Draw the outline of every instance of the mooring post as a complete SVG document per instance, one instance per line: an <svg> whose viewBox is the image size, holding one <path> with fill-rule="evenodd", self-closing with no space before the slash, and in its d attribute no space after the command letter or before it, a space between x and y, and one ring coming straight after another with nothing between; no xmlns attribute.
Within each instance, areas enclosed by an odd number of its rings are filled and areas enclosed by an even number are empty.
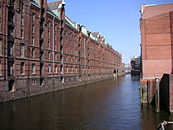
<svg viewBox="0 0 173 130"><path fill-rule="evenodd" d="M140 100L142 104L147 104L148 103L148 99L147 101L148 97L148 93L147 86L147 82L145 81L141 81L140 88Z"/></svg>
<svg viewBox="0 0 173 130"><path fill-rule="evenodd" d="M156 103L155 110L156 112L160 112L160 95L159 90L160 92L159 83L159 78L155 78L156 87L155 100L155 105Z"/></svg>
<svg viewBox="0 0 173 130"><path fill-rule="evenodd" d="M142 105L143 101L142 103L143 99L142 88L142 84L140 84L139 88L140 86L139 90L140 88L140 101Z"/></svg>

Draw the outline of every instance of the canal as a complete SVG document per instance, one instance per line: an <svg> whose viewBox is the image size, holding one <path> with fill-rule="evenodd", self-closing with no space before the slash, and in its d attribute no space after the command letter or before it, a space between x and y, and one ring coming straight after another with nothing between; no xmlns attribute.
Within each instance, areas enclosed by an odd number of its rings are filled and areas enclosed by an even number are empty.
<svg viewBox="0 0 173 130"><path fill-rule="evenodd" d="M63 90L56 92L38 96L32 97L28 99L23 99L5 103L0 103L0 130L74 130L83 129L106 130L154 130L159 122L165 120L169 120L173 119L168 113L164 112L159 113L155 113L152 107L141 107L140 103L139 90L139 77L131 77L129 74L124 77L120 77L116 79L112 79L87 85L69 89Z"/></svg>

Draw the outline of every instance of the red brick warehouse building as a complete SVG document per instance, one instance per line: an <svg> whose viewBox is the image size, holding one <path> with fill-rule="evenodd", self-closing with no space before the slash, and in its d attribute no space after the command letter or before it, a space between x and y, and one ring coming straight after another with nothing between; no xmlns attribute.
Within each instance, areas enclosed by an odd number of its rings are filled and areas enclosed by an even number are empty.
<svg viewBox="0 0 173 130"><path fill-rule="evenodd" d="M69 87L112 77L115 71L115 68L122 65L122 59L121 55L105 42L105 38L96 32L92 33L85 26L75 23L65 15L65 5L64 1L47 2L46 0L1 0L0 3L0 102L35 95L50 92Z"/></svg>

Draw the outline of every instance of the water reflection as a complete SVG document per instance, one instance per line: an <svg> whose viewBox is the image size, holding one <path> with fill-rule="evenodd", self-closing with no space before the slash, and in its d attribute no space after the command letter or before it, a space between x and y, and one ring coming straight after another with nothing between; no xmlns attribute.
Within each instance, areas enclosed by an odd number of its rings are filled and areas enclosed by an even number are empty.
<svg viewBox="0 0 173 130"><path fill-rule="evenodd" d="M96 83L74 88L60 91L57 92L39 96L36 96L29 99L24 99L6 103L0 104L0 130L18 130L22 129L29 130L35 130L39 129L44 130L51 130L88 129L96 129L100 130L104 129L127 130L127 129L134 130L138 130L142 129L147 130L154 129L159 122L164 119L171 119L169 115L165 113L158 114L154 112L152 108L141 108L139 100L139 82L137 77L132 77L129 75L124 76L117 79L108 80Z"/></svg>

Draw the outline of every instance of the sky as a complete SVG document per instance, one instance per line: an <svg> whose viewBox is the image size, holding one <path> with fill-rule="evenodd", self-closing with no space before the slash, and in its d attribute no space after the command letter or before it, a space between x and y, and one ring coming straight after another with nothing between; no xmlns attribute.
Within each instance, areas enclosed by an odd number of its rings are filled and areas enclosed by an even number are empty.
<svg viewBox="0 0 173 130"><path fill-rule="evenodd" d="M90 31L93 32L99 32L106 38L106 42L110 44L116 50L122 55L123 63L130 63L130 59L134 56L140 56L140 43L141 45L140 28L139 22L140 16L140 9L141 5L146 4L164 4L173 3L173 0L65 0L66 5L65 6L66 15L73 21L83 25ZM55 0L47 0L50 1L57 1Z"/></svg>

